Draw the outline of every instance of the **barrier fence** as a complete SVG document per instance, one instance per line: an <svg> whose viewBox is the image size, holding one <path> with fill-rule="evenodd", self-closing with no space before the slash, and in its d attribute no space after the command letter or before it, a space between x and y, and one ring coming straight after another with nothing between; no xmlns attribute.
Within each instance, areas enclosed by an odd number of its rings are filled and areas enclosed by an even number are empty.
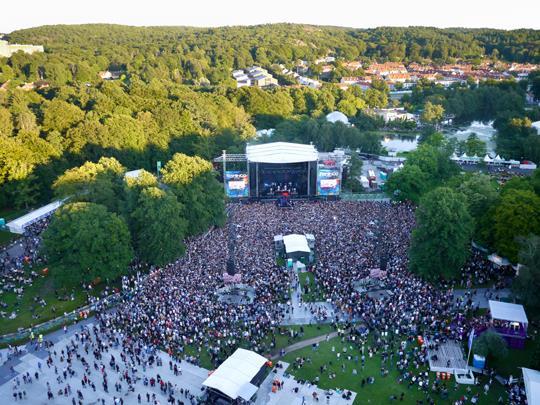
<svg viewBox="0 0 540 405"><path fill-rule="evenodd" d="M389 202L390 200L389 196L384 193L341 193L341 199L347 201L380 201Z"/></svg>

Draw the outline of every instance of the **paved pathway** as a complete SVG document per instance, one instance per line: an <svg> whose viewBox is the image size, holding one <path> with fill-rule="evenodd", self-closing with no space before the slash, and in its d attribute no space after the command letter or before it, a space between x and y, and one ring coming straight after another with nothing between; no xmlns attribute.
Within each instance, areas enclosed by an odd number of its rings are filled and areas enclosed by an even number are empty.
<svg viewBox="0 0 540 405"><path fill-rule="evenodd" d="M301 288L297 274L293 274L291 289L291 298L287 305L283 305L284 317L280 325L288 326L289 325L301 325L319 323L331 323L336 316L333 304L326 302L311 302L307 303L301 301L302 293ZM322 321L322 317L314 315L318 313L326 313L326 319Z"/></svg>
<svg viewBox="0 0 540 405"><path fill-rule="evenodd" d="M313 344L319 343L325 340L328 340L338 336L338 332L331 332L331 333L304 340L293 344L283 349L286 354L312 345ZM282 356L280 354L279 352L273 355L272 355L271 359L274 360Z"/></svg>
<svg viewBox="0 0 540 405"><path fill-rule="evenodd" d="M454 299L457 301L458 298L465 296L467 292L471 291L475 291L476 293L472 295L472 299L475 305L476 305L480 308L489 308L488 300L499 300L502 298L506 298L511 296L511 289L502 289L496 290L492 288L478 288L469 290L465 289L460 289L454 290Z"/></svg>
<svg viewBox="0 0 540 405"><path fill-rule="evenodd" d="M155 394L157 399L161 403L166 403L168 397L160 391L159 384L154 387L144 386L142 377L146 376L150 377L158 374L166 381L171 381L174 386L174 396L189 403L179 392L180 388L187 389L196 396L201 394L202 383L208 376L208 370L183 362L179 365L183 373L179 376L175 376L168 364L170 357L165 353L158 350L157 355L162 358L163 365L150 367L145 370L138 366L136 371L130 369L130 373L138 377L134 386L135 392L127 392L127 386L121 375L125 370L121 362L120 373L113 372L110 367L106 367L109 383L109 392L103 391L101 373L92 368L86 373L95 384L96 390L91 389L88 385L84 389L80 380L85 372L83 364L75 357L72 363L75 373L74 377L63 378L62 373L67 364L60 359L60 351L66 347L74 338L75 331L80 328L70 328L66 334L62 331L46 336L47 340L56 341L54 348L58 355L53 355L55 366L48 368L44 359L48 356L44 349L33 350L3 366L0 375L2 379L0 383L0 403L7 403L12 400L14 391L19 392L26 391L26 399L18 400L21 404L63 404L70 405L77 390L81 391L84 397L82 404L101 404L100 399L104 399L106 404L114 404L114 397L122 397L126 405L137 403L136 395L140 392L146 404L146 393ZM120 360L120 347L111 346L103 356L103 360L98 362L107 364L111 355ZM57 394L59 389L64 388L69 383L73 395L66 396ZM52 401L47 401L47 384L48 382L55 397ZM30 383L24 383L22 376L28 372L34 380ZM114 387L118 381L123 385L121 391L117 392ZM39 379L35 378L34 374L38 373ZM91 326L90 320L86 325Z"/></svg>
<svg viewBox="0 0 540 405"><path fill-rule="evenodd" d="M297 405L310 404L349 405L353 403L357 393L351 392L351 396L349 400L344 399L339 392L332 390L323 390L314 385L308 383L302 384L297 381L293 376L286 374L289 364L284 362L278 362L282 367L276 369L277 373L271 372L262 384L259 390L255 401L255 405ZM284 381L283 388L272 394L272 384L274 380ZM319 399L318 401L314 399L313 393L316 393ZM299 391L297 393L293 392L295 388Z"/></svg>

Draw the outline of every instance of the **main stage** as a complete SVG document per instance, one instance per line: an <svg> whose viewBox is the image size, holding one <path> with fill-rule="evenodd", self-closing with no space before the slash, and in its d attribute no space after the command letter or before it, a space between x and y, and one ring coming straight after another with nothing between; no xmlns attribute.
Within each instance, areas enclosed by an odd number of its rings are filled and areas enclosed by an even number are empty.
<svg viewBox="0 0 540 405"><path fill-rule="evenodd" d="M300 198L337 197L340 193L344 154L341 150L329 153L319 153L313 145L282 142L273 142L264 144L246 145L246 154L229 154L225 151L213 161L222 164L222 177L226 195L231 198L247 198L261 200L274 200L284 195L291 199Z"/></svg>

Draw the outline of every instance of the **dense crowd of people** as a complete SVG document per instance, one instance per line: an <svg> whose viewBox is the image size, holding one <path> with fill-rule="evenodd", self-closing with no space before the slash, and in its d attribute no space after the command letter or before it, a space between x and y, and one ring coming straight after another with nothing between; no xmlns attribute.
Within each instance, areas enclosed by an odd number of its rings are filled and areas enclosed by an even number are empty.
<svg viewBox="0 0 540 405"><path fill-rule="evenodd" d="M49 215L26 227L24 233L12 243L4 247L0 252L0 285L3 292L11 292L22 296L24 289L32 285L35 279L39 275L37 270L44 262L43 258L40 254L41 233L46 229L51 219L51 215ZM12 319L17 316L15 311L8 309L8 304L0 299L0 318L8 317ZM39 297L35 297L35 303L42 306L47 304Z"/></svg>
<svg viewBox="0 0 540 405"><path fill-rule="evenodd" d="M298 202L293 209L281 209L273 204L258 203L230 205L228 209L228 226L215 229L186 241L186 254L163 268L153 268L147 276L125 278L123 282L124 297L112 311L96 311L101 332L120 330L130 338L128 343L159 347L177 359L187 359L197 365L205 350L216 367L240 345L263 354L274 352L277 333L283 333L280 324L286 314L290 288L297 280L276 261L273 239L278 234L307 233L315 235L317 262L311 269L325 301L334 305L336 313L334 321L360 321L377 334L396 336L424 336L437 341L451 339L462 342L472 328L482 328L488 320L484 317L474 317L472 299L454 301L454 288L470 287L472 282L486 282L494 277L491 265L479 254L474 253L462 272L462 279L450 282L441 281L435 287L408 271L408 252L411 232L415 225L415 207L404 203L330 201L324 202ZM253 303L232 304L220 299L218 289L224 285L223 276L230 261L241 275L242 282L255 290ZM406 356L396 347L394 361L406 381L427 383L421 374L409 371L409 364L427 364L426 351L419 351ZM359 286L359 282L368 279L374 269L380 270L377 282L387 293L372 298ZM25 250L35 262L35 246L31 241L38 242L40 230L37 226Z"/></svg>

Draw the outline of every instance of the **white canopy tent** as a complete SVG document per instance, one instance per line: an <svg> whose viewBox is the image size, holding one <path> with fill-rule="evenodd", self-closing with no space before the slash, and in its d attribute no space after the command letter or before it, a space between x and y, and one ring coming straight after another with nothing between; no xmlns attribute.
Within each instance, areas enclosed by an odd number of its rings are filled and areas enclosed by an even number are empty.
<svg viewBox="0 0 540 405"><path fill-rule="evenodd" d="M204 386L217 390L234 400L239 397L248 402L257 391L258 387L250 383L268 360L264 357L252 351L239 348L218 367L203 383Z"/></svg>
<svg viewBox="0 0 540 405"><path fill-rule="evenodd" d="M303 252L310 253L311 251L308 244L307 239L305 235L297 234L293 234L282 237L285 245L285 250L287 254L295 252Z"/></svg>
<svg viewBox="0 0 540 405"><path fill-rule="evenodd" d="M528 325L528 321L523 305L509 303L498 301L489 300L489 307L492 318L511 322L518 322L525 325Z"/></svg>
<svg viewBox="0 0 540 405"><path fill-rule="evenodd" d="M14 220L7 223L6 225L10 232L19 234L23 234L26 227L44 218L53 212L64 203L62 200L58 200L37 209L28 213Z"/></svg>
<svg viewBox="0 0 540 405"><path fill-rule="evenodd" d="M489 261L498 266L506 266L510 265L510 261L507 259L500 256L495 253L488 255L488 257L487 257Z"/></svg>
<svg viewBox="0 0 540 405"><path fill-rule="evenodd" d="M526 368L522 368L524 382L527 400L528 404L540 404L540 371L535 370Z"/></svg>
<svg viewBox="0 0 540 405"><path fill-rule="evenodd" d="M246 150L246 157L249 162L258 163L272 163L277 164L296 163L314 161L318 160L318 153L313 145L308 145L284 142L276 142L257 145L247 145Z"/></svg>
<svg viewBox="0 0 540 405"><path fill-rule="evenodd" d="M143 169L136 169L138 170L133 170L125 172L124 177L126 179L138 179L141 175L143 171Z"/></svg>

